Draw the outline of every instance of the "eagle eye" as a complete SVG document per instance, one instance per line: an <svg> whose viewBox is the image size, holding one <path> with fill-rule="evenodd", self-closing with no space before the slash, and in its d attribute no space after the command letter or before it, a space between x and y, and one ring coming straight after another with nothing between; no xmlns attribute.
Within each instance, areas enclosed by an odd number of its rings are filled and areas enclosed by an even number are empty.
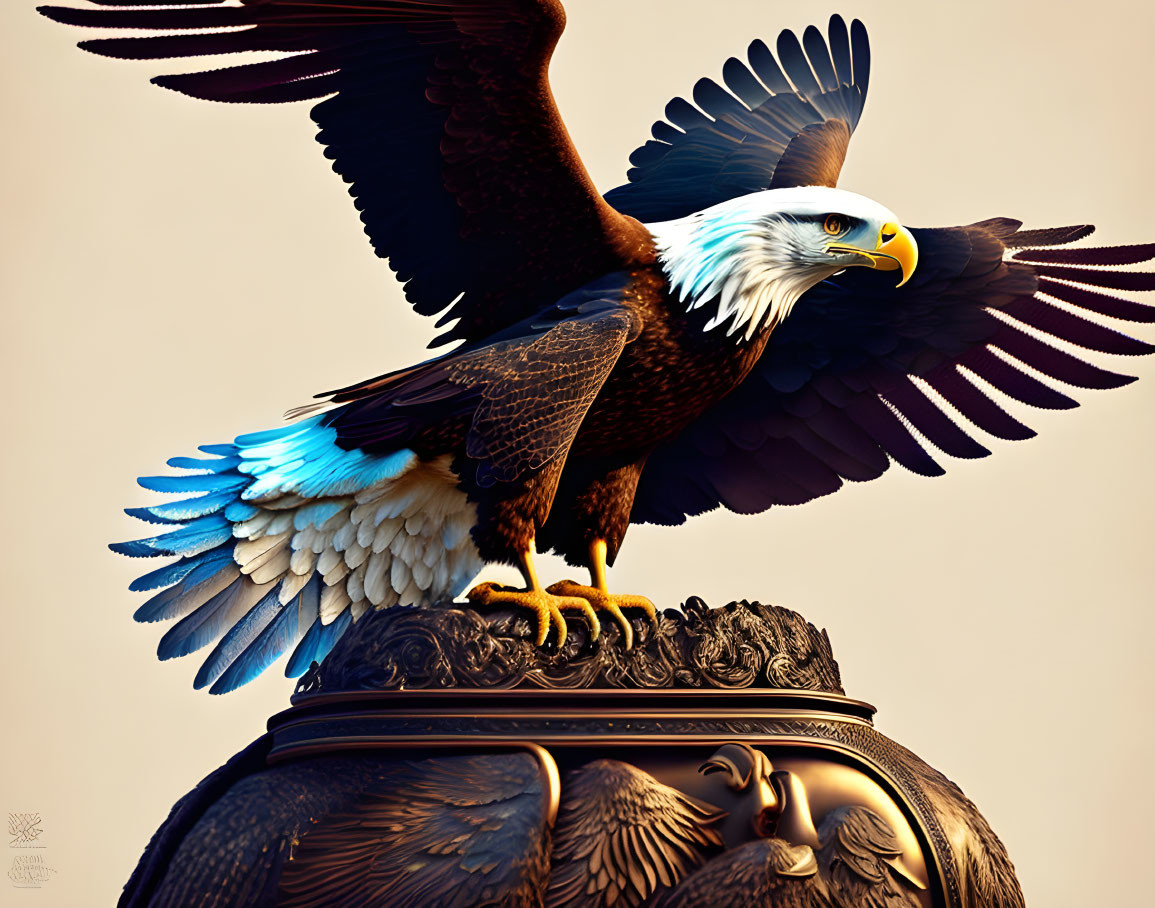
<svg viewBox="0 0 1155 908"><path fill-rule="evenodd" d="M823 225L825 233L831 236L837 236L845 232L848 226L847 222L844 216L836 214L828 214Z"/></svg>

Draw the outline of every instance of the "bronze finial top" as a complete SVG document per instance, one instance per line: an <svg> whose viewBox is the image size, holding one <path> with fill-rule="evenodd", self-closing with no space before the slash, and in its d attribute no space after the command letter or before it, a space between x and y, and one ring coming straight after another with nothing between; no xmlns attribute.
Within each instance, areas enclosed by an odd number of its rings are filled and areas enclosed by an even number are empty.
<svg viewBox="0 0 1155 908"><path fill-rule="evenodd" d="M681 611L667 609L654 624L634 620L634 645L627 651L617 628L606 629L599 640L591 644L587 630L577 622L563 649L551 652L534 645L529 624L522 615L506 609L482 612L457 604L428 608L397 608L368 613L344 636L321 666L315 666L302 680L297 693L380 690L541 688L548 689L769 689L844 694L828 635L789 609L743 600L712 609L697 597L689 597Z"/></svg>

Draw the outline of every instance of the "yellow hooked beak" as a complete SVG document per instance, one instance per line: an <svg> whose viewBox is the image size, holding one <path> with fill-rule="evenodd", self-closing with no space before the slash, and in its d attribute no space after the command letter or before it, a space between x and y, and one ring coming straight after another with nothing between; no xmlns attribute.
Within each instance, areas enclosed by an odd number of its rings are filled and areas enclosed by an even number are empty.
<svg viewBox="0 0 1155 908"><path fill-rule="evenodd" d="M888 271L901 270L901 279L896 286L901 287L910 279L917 265L918 259L918 250L917 243L910 231L895 222L887 222L880 229L876 245L872 251L846 243L834 243L827 247L827 252L850 253L862 256L868 261L862 263L878 270Z"/></svg>

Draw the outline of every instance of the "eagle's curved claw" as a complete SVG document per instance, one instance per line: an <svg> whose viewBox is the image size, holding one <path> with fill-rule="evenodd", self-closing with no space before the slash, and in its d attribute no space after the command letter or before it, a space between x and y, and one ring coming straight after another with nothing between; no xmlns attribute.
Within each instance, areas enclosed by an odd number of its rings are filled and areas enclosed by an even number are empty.
<svg viewBox="0 0 1155 908"><path fill-rule="evenodd" d="M657 624L657 610L652 601L643 596L626 594L611 594L595 587L583 585L570 580L564 580L553 584L547 588L547 592L566 597L577 597L587 602L596 610L609 613L617 623L621 629L625 650L632 649L634 633L632 625L623 613L623 609L641 609L653 623ZM596 631L590 638L596 638Z"/></svg>
<svg viewBox="0 0 1155 908"><path fill-rule="evenodd" d="M560 595L550 590L535 589L517 590L491 582L482 582L466 593L466 597L471 604L488 606L506 604L534 611L536 618L536 645L543 646L552 627L557 629L557 644L559 648L565 644L568 631L562 611L579 611L585 615L591 628L591 639L596 639L600 627L590 602L578 595Z"/></svg>

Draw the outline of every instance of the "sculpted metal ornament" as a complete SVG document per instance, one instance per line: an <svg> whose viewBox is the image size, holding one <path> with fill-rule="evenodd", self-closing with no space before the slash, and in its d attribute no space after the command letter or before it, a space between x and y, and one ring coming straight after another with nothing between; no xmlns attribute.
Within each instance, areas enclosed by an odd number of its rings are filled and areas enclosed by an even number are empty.
<svg viewBox="0 0 1155 908"><path fill-rule="evenodd" d="M542 651L521 612L479 613L469 608L394 609L367 615L305 680L290 709L270 719L269 732L182 799L148 848L125 893L125 905L186 905L212 891L227 904L265 905L830 906L934 906L968 908L1024 904L1006 851L977 810L948 779L872 727L873 706L845 696L827 636L790 610L744 601L713 610L693 598L679 611L667 611L656 625L635 619L633 647L613 628L594 643L578 624L561 652Z"/></svg>

